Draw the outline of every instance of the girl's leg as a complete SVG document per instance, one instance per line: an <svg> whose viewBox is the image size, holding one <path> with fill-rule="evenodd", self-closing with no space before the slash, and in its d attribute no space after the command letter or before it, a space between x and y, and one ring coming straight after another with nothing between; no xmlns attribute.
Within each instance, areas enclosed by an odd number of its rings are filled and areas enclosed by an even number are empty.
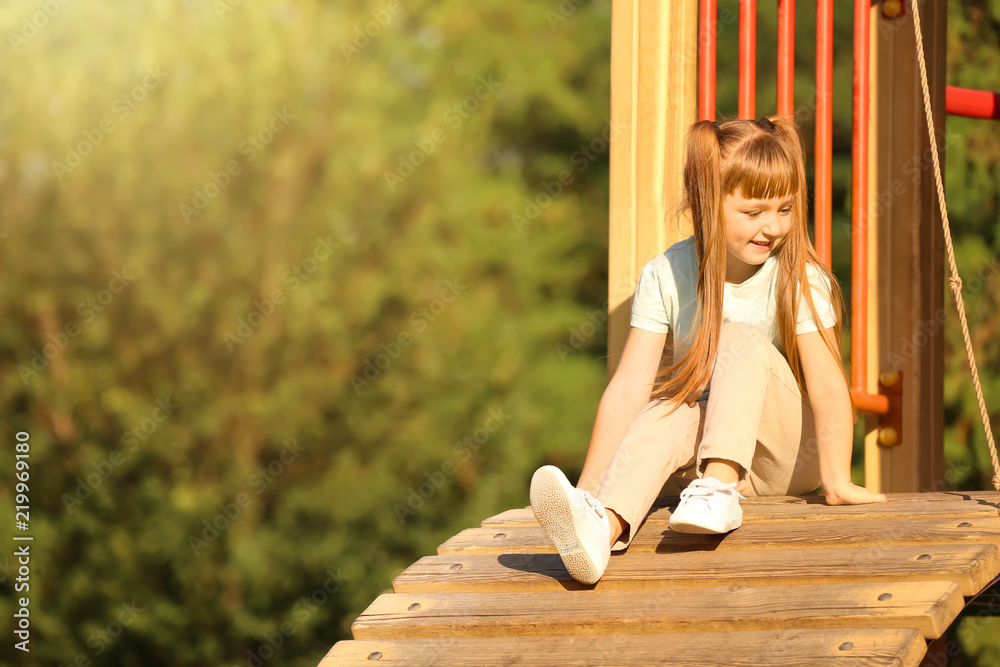
<svg viewBox="0 0 1000 667"><path fill-rule="evenodd" d="M605 474L597 499L623 531L613 542L612 550L626 549L667 480L679 470L677 477L686 483L703 474L709 462L738 467L740 478L739 490L746 495L799 494L819 486L818 460L813 432L811 409L802 399L787 361L761 332L748 324L734 323L722 327L719 353L712 377L709 400L680 406L670 415L667 401L651 401L632 422ZM564 493L571 503L582 503L575 488L563 479Z"/></svg>
<svg viewBox="0 0 1000 667"><path fill-rule="evenodd" d="M738 483L740 474L740 468L738 464L724 459L708 459L706 463L704 476L715 478L725 484L734 483Z"/></svg>
<svg viewBox="0 0 1000 667"><path fill-rule="evenodd" d="M751 494L747 487L754 487L754 479L767 481L771 488L786 487L799 455L803 438L803 409L808 410L801 399L794 377L785 359L759 329L743 322L723 325L719 338L718 352L710 383L703 434L696 457L696 470L706 479L692 482L681 495L681 501L670 517L670 529L690 533L725 533L742 525L742 510L739 505L740 493Z"/></svg>
<svg viewBox="0 0 1000 667"><path fill-rule="evenodd" d="M730 462L738 467L740 474L739 491L745 495L777 495L806 493L820 485L814 422L811 408L802 396L787 360L757 327L742 323L730 323L722 327L717 360L711 381L703 435L697 454L697 468L705 477L717 471L719 462Z"/></svg>
<svg viewBox="0 0 1000 667"><path fill-rule="evenodd" d="M652 400L634 419L606 472L597 498L610 512L612 531L612 551L626 548L633 538L668 477L679 468L693 464L700 435L705 406L704 401L691 406L682 404L671 414L667 414L670 407L666 401ZM614 535L620 519L622 531L619 536Z"/></svg>

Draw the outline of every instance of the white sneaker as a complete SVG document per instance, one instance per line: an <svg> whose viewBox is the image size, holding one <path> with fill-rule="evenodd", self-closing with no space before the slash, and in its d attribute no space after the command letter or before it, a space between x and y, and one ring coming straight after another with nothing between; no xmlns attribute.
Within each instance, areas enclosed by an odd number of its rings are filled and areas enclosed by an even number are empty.
<svg viewBox="0 0 1000 667"><path fill-rule="evenodd" d="M729 532L741 526L742 522L742 510L739 504L739 499L746 500L736 489L737 483L722 484L718 479L709 477L693 480L688 487L681 492L679 505L670 517L669 528L678 532L700 534L717 534Z"/></svg>
<svg viewBox="0 0 1000 667"><path fill-rule="evenodd" d="M530 489L531 506L537 520L554 544L568 572L576 581L586 584L596 583L602 576L610 558L610 524L603 505L587 491L573 487L564 474L555 466L547 465L537 469L532 478Z"/></svg>

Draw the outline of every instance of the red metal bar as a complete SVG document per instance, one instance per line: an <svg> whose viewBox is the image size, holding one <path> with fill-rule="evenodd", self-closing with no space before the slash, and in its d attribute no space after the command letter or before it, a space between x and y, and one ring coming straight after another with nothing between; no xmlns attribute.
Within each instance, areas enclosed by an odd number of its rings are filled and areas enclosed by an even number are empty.
<svg viewBox="0 0 1000 667"><path fill-rule="evenodd" d="M699 29L699 86L698 119L716 121L716 58L717 48L716 44L717 30L717 0L700 0Z"/></svg>
<svg viewBox="0 0 1000 667"><path fill-rule="evenodd" d="M756 27L756 0L740 0L739 37L739 58L738 114L740 119L753 119L756 115L755 109Z"/></svg>
<svg viewBox="0 0 1000 667"><path fill-rule="evenodd" d="M889 399L886 395L868 393L866 380L868 355L868 174L869 96L870 89L869 72L869 28L871 0L855 0L854 27L854 60L852 114L852 226L851 371L852 381L851 394L858 411L885 414L889 412Z"/></svg>
<svg viewBox="0 0 1000 667"><path fill-rule="evenodd" d="M777 66L777 114L792 117L794 113L794 63L795 41L795 0L778 0L778 43Z"/></svg>
<svg viewBox="0 0 1000 667"><path fill-rule="evenodd" d="M870 394L864 390L853 388L851 390L851 396L858 411L868 413L880 415L887 415L890 411L890 405L888 396L880 394Z"/></svg>
<svg viewBox="0 0 1000 667"><path fill-rule="evenodd" d="M952 86L946 86L946 113L951 114L983 119L1000 119L1000 93L988 91L968 89Z"/></svg>
<svg viewBox="0 0 1000 667"><path fill-rule="evenodd" d="M832 131L833 43L833 0L817 0L816 47L815 144L815 171L814 194L815 207L814 246L820 258L828 268L832 267Z"/></svg>

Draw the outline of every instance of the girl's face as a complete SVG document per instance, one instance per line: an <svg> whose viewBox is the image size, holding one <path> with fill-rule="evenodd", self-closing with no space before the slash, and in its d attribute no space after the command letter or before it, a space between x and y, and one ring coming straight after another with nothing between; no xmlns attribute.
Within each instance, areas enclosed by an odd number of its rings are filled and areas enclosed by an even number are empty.
<svg viewBox="0 0 1000 667"><path fill-rule="evenodd" d="M727 259L726 282L740 284L753 275L781 243L791 229L793 220L792 207L795 200L794 195L758 200L745 198L740 190L735 193L726 196L723 202L723 210L726 227Z"/></svg>

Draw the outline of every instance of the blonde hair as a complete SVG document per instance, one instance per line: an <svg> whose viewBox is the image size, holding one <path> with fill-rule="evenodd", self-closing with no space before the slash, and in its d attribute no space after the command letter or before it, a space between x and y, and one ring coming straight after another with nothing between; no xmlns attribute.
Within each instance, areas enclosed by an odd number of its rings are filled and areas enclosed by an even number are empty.
<svg viewBox="0 0 1000 667"><path fill-rule="evenodd" d="M840 284L818 257L807 231L807 183L802 139L794 120L781 116L771 116L756 120L730 120L720 124L701 120L689 128L683 177L686 197L679 208L690 210L699 265L697 328L688 334L694 338L682 359L660 367L651 397L672 400L674 410L683 402L692 406L711 378L717 353L721 325L727 253L723 199L739 191L749 199L764 199L794 195L792 228L773 253L777 263L776 305L778 326L784 351L803 396L807 395L795 334L801 286L808 285L807 264L811 264L828 279L831 289L828 297L838 315L832 340L819 324L826 346L838 361L842 359L840 342L846 311ZM804 289L805 301L816 322L820 322L812 297L812 289ZM840 364L845 383L850 386L842 360Z"/></svg>

